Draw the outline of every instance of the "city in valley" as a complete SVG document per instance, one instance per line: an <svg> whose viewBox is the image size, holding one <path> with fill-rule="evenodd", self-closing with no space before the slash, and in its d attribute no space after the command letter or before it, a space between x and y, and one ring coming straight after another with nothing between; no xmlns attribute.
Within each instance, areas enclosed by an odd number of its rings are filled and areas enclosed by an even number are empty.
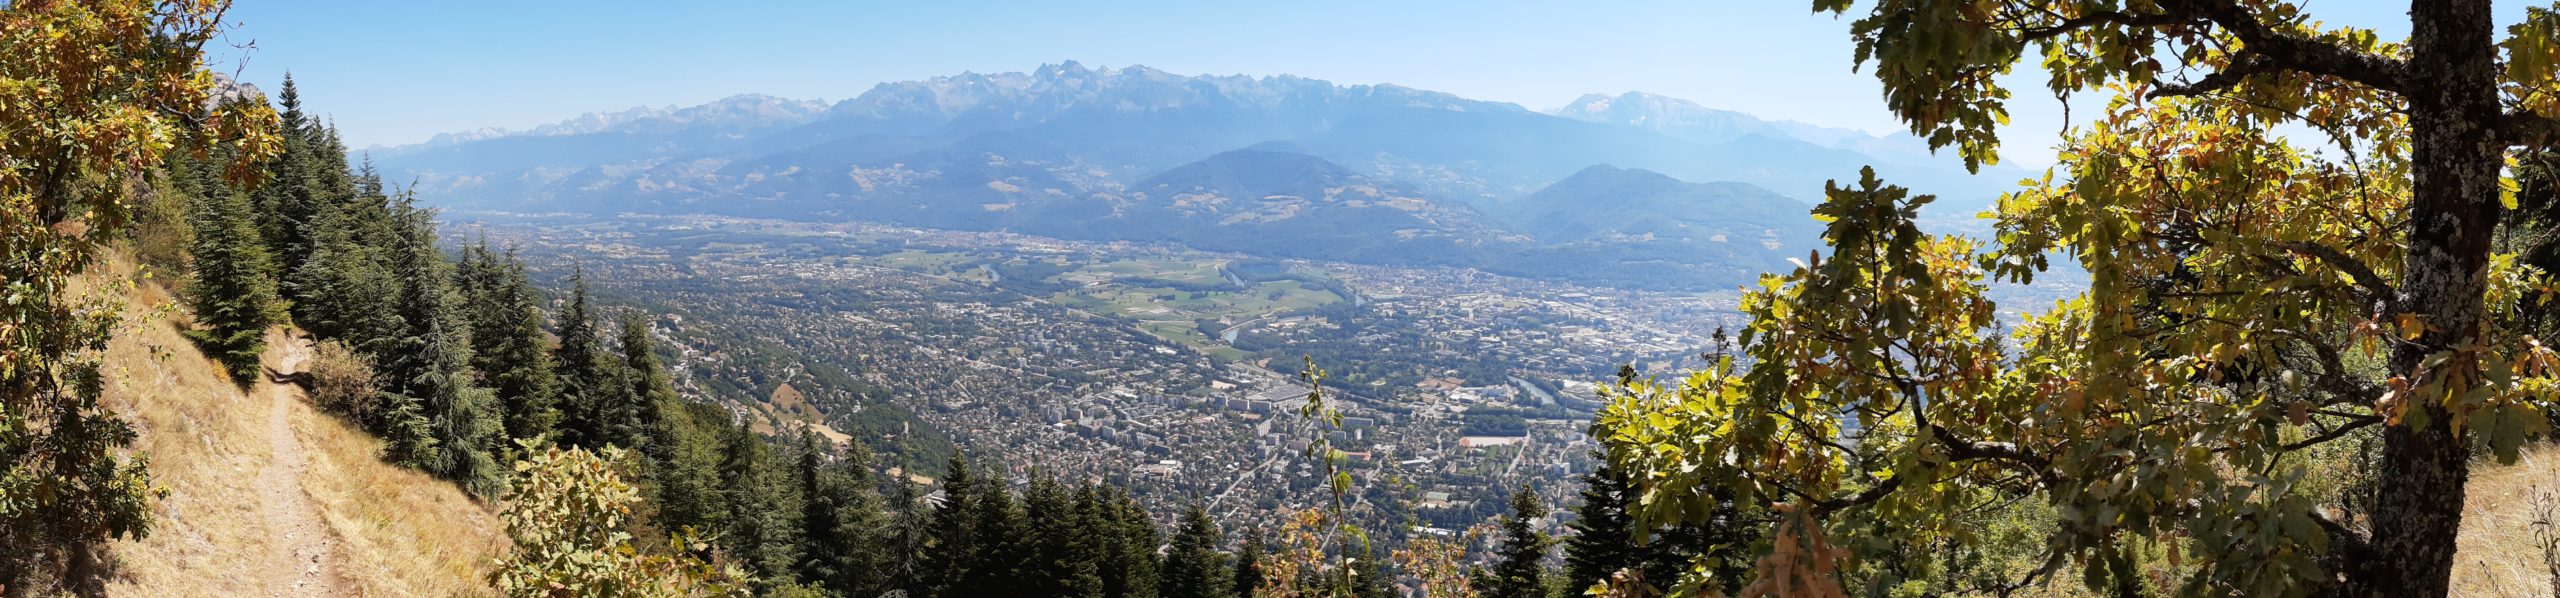
<svg viewBox="0 0 2560 598"><path fill-rule="evenodd" d="M1562 505L1595 462L1588 418L1625 365L1644 375L1677 376L1716 348L1712 334L1736 324L1735 293L1653 292L1536 281L1469 270L1268 259L1124 242L1081 242L1015 234L698 216L593 218L577 216L449 213L448 242L511 247L549 284L581 272L602 296L649 308L655 333L681 351L672 369L691 398L719 402L768 431L805 425L830 438L878 437L894 474L928 485L953 450L1005 457L999 465L1019 485L1035 474L1124 484L1165 519L1196 499L1229 526L1272 526L1277 513L1324 498L1312 440L1341 451L1360 492L1354 510L1361 519L1432 533L1466 528L1504 511L1504 499L1524 484ZM1307 365L1322 371L1327 406L1341 415L1339 428L1307 416Z"/></svg>

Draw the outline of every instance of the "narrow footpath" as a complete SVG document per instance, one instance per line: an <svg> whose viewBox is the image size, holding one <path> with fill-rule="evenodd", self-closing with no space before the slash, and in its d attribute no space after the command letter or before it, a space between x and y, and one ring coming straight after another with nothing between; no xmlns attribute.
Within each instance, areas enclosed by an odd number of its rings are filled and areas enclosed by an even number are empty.
<svg viewBox="0 0 2560 598"><path fill-rule="evenodd" d="M268 411L268 440L271 446L271 460L260 469L258 481L262 510L270 537L280 541L269 567L268 594L272 596L317 597L350 595L350 591L338 571L338 541L314 501L302 488L309 465L306 448L290 424L290 411L305 395L296 385L278 380L303 371L312 351L305 340L294 338L270 347L266 367L270 370L267 379L256 383L251 396L264 400Z"/></svg>

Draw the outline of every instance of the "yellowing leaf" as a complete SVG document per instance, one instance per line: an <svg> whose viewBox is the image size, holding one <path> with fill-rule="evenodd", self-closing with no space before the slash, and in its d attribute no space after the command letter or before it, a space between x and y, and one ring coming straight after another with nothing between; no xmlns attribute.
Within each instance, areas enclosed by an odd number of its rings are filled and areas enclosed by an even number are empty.
<svg viewBox="0 0 2560 598"><path fill-rule="evenodd" d="M2395 322L2401 339L2413 341L2424 335L2427 328L2423 316L2415 313L2404 313L2395 315Z"/></svg>

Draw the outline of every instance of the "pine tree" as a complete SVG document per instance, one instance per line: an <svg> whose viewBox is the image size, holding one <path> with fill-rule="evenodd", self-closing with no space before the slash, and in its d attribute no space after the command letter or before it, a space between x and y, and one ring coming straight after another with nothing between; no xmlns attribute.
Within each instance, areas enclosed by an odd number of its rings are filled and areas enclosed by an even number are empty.
<svg viewBox="0 0 2560 598"><path fill-rule="evenodd" d="M506 436L511 439L543 437L552 434L560 416L555 403L559 385L545 339L538 295L528 279L523 265L511 250L503 255L493 251L484 243L464 250L456 275L473 332L473 368L480 384L494 391L503 408Z"/></svg>
<svg viewBox="0 0 2560 598"><path fill-rule="evenodd" d="M1544 508L1525 484L1511 498L1511 513L1502 520L1502 545L1497 556L1498 560L1489 577L1480 584L1479 590L1486 598L1539 598L1545 595L1544 564L1548 539L1534 528L1535 521L1545 515Z"/></svg>
<svg viewBox="0 0 2560 598"><path fill-rule="evenodd" d="M833 451L812 432L802 431L796 472L802 495L802 542L797 577L802 583L819 586L845 596L876 596L892 588L883 579L888 568L883 533L887 523L871 480L871 455L862 443L850 443L845 451L830 462Z"/></svg>
<svg viewBox="0 0 2560 598"><path fill-rule="evenodd" d="M729 526L732 505L726 492L723 468L728 458L726 454L729 413L719 406L699 403L683 403L660 420L660 429L654 436L662 440L653 445L663 452L662 456L641 455L649 463L648 474L659 526L671 530L690 529L705 535L715 534Z"/></svg>
<svg viewBox="0 0 2560 598"><path fill-rule="evenodd" d="M1261 536L1257 533L1248 537L1236 558L1231 585L1233 595L1243 598L1251 598L1264 582L1261 564L1265 551L1265 543Z"/></svg>
<svg viewBox="0 0 2560 598"><path fill-rule="evenodd" d="M943 499L932 508L928 531L929 544L925 551L927 558L924 570L933 596L956 595L973 573L970 569L975 557L981 552L975 527L976 501L972 494L979 487L966 457L955 453L951 458L942 485Z"/></svg>
<svg viewBox="0 0 2560 598"><path fill-rule="evenodd" d="M635 310L623 314L620 336L622 381L629 387L602 400L595 405L600 427L612 442L638 449L663 461L666 451L651 442L667 412L677 409L682 401L665 366L658 359L649 321L644 313Z"/></svg>
<svg viewBox="0 0 2560 598"><path fill-rule="evenodd" d="M627 445L628 439L612 431L606 406L625 403L623 396L628 392L620 361L609 356L604 347L586 278L582 270L572 273L570 300L559 315L558 331L559 343L554 353L559 375L562 418L560 429L563 443L574 446L599 447L611 444Z"/></svg>
<svg viewBox="0 0 2560 598"><path fill-rule="evenodd" d="M214 180L197 186L205 194L192 198L191 225L194 230L192 280L186 294L199 327L187 334L211 356L223 363L237 385L247 386L257 379L266 330L284 318L268 254L256 229L247 197Z"/></svg>
<svg viewBox="0 0 2560 598"><path fill-rule="evenodd" d="M759 579L760 588L770 589L771 584L793 577L799 559L797 555L800 507L792 494L793 483L787 469L771 446L741 422L728 428L726 453L728 460L723 464L722 478L730 506L730 516L720 542Z"/></svg>
<svg viewBox="0 0 2560 598"><path fill-rule="evenodd" d="M172 290L183 291L185 282L192 280L192 251L196 243L193 223L198 209L191 198L209 195L204 188L220 184L222 176L215 160L192 159L188 152L175 152L165 162L162 176L152 177L149 186L135 198L132 220L126 235L134 258L144 270L143 275L172 283Z"/></svg>
<svg viewBox="0 0 2560 598"><path fill-rule="evenodd" d="M394 214L405 226L391 250L391 267L402 287L395 310L404 325L398 337L389 340L378 354L391 394L417 400L435 440L433 449L409 463L461 484L475 494L492 495L501 488L503 475L496 461L503 423L493 394L471 382L469 330L458 311L459 299L451 284L451 266L435 248L432 212L412 207L405 198L394 205Z"/></svg>
<svg viewBox="0 0 2560 598"><path fill-rule="evenodd" d="M267 165L267 182L255 190L252 201L253 223L266 250L280 265L297 266L308 256L313 246L310 236L320 209L312 194L312 170L332 167L311 150L315 128L303 110L297 85L291 74L286 73L277 97L280 121L278 155ZM335 167L344 168L342 160Z"/></svg>
<svg viewBox="0 0 2560 598"><path fill-rule="evenodd" d="M381 403L375 411L375 422L371 429L384 440L383 459L398 464L423 469L443 459L441 449L423 401L406 395L384 392L381 396Z"/></svg>
<svg viewBox="0 0 2560 598"><path fill-rule="evenodd" d="M1160 596L1164 598L1225 598L1231 595L1230 585L1233 581L1224 556L1218 551L1223 539L1216 525L1202 506L1195 502L1186 512L1164 562Z"/></svg>
<svg viewBox="0 0 2560 598"><path fill-rule="evenodd" d="M886 549L884 591L895 590L907 596L919 598L930 596L934 581L928 555L931 535L931 508L918 493L919 485L901 476L891 482L894 489L890 496L891 512Z"/></svg>
<svg viewBox="0 0 2560 598"><path fill-rule="evenodd" d="M1034 545L1027 531L1022 512L1005 487L1006 481L999 470L994 470L998 475L982 475L976 478L977 488L971 492L977 552L972 556L968 579L961 586L960 596L1006 596L1025 595L1028 591L1026 580Z"/></svg>
<svg viewBox="0 0 2560 598"><path fill-rule="evenodd" d="M1354 572L1352 595L1358 598L1398 598L1398 594L1385 568L1384 559L1380 558L1374 548L1350 565Z"/></svg>
<svg viewBox="0 0 2560 598"><path fill-rule="evenodd" d="M1646 573L1646 583L1665 588L1671 580L1651 578L1649 571L1643 571L1644 559L1637 535L1635 522L1626 509L1634 497L1632 482L1620 468L1603 457L1599 468L1583 477L1585 484L1574 522L1568 526L1575 532L1564 541L1568 587L1576 593L1611 579L1618 571L1632 569Z"/></svg>
<svg viewBox="0 0 2560 598"><path fill-rule="evenodd" d="M1030 595L1076 598L1098 597L1101 592L1101 582L1095 561L1099 552L1090 540L1074 491L1045 474L1035 476L1025 494L1024 509L1029 537L1036 545L1031 561L1032 569L1026 572Z"/></svg>
<svg viewBox="0 0 2560 598"><path fill-rule="evenodd" d="M1121 489L1115 486L1105 486L1097 498L1097 528L1095 537L1106 543L1099 573L1103 581L1103 595L1107 598L1153 598L1158 595L1161 567L1157 549L1161 543L1158 531L1143 509Z"/></svg>
<svg viewBox="0 0 2560 598"><path fill-rule="evenodd" d="M503 488L504 474L496 458L503 427L492 393L471 383L467 362L467 346L442 322L432 322L423 337L424 353L432 359L424 370L411 380L407 396L417 398L435 442L432 458L418 465L426 470L461 484L465 490L484 497L495 497Z"/></svg>
<svg viewBox="0 0 2560 598"><path fill-rule="evenodd" d="M296 322L319 339L340 341L379 365L395 350L405 324L398 311L403 286L390 268L388 199L376 192L360 196L358 200L329 206L319 222L314 253L287 276L287 287L297 290L290 308ZM423 405L413 396L384 391L378 407L356 415L358 423L385 440L385 458L400 463L424 463L434 459L436 447ZM390 379L390 372L376 368L389 389L400 381Z"/></svg>
<svg viewBox="0 0 2560 598"><path fill-rule="evenodd" d="M368 173L363 179L365 191L343 202L326 205L313 226L311 254L298 263L284 262L287 272L283 289L295 322L318 338L341 341L380 362L387 358L388 342L399 337L404 326L397 308L403 286L388 266L400 225L392 217L390 199L381 193L379 179Z"/></svg>

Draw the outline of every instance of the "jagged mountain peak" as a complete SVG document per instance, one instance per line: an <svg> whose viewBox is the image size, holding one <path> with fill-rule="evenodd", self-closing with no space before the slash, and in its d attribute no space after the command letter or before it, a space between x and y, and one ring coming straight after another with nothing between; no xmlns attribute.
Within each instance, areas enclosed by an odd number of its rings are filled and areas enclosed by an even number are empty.
<svg viewBox="0 0 2560 598"><path fill-rule="evenodd" d="M540 205L563 210L730 213L795 218L860 219L939 228L1016 231L1076 238L1166 241L1311 258L1478 266L1503 271L1658 286L1716 285L1748 278L1776 250L1797 251L1804 207L1773 198L1816 196L1824 181L1879 161L1862 152L1807 141L1765 121L1665 96L1634 92L1586 96L1566 116L1391 84L1342 85L1293 75L1181 75L1142 65L1108 66L1061 60L1016 72L969 72L882 84L830 107L751 93L689 108L651 108L592 116L590 127L612 127L613 134L481 139L430 150L380 154L385 172L419 182L421 196L451 207ZM1944 197L1964 215L1995 193L1959 169L1904 165L1893 180ZM1586 271L1589 260L1665 260L1690 249L1724 264L1629 280ZM1541 249L1530 236L1590 245ZM1519 217L1509 229L1491 223L1497 212ZM1622 251L1609 242L1660 239ZM1734 124L1723 130L1656 126ZM1550 186L1555 192L1531 202L1521 199Z"/></svg>
<svg viewBox="0 0 2560 598"><path fill-rule="evenodd" d="M1775 124L1740 112L1709 108L1690 100L1642 92L1630 91L1613 96L1604 94L1587 94L1566 105L1548 112L1553 115L1589 122L1641 127L1681 137L1710 142L1724 141L1755 133L1765 133L1780 137L1787 134Z"/></svg>
<svg viewBox="0 0 2560 598"><path fill-rule="evenodd" d="M1664 126L1716 123L1739 120L1757 123L1759 119L1743 113L1709 108L1689 100L1629 90L1619 95L1587 94L1551 113L1585 121Z"/></svg>

